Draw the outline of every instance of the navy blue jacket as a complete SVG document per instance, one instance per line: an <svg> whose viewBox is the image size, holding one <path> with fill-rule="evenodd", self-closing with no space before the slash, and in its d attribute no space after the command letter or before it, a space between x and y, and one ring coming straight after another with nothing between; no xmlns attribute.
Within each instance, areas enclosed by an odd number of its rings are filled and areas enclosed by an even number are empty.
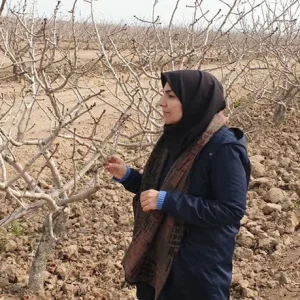
<svg viewBox="0 0 300 300"><path fill-rule="evenodd" d="M178 256L173 266L169 277L159 298L161 300L226 300L230 298L229 292L232 275L232 263L235 244L235 237L240 227L240 220L244 216L246 208L246 197L250 175L250 163L247 155L245 137L240 130L223 127L209 142L199 155L192 168L190 175L190 186L187 194L180 192L167 192L162 210L176 218L185 221L185 232ZM129 178L123 184L126 189L138 194L142 175L132 168ZM139 300L153 299L151 287L137 285ZM169 161L161 177L161 183L171 165Z"/></svg>

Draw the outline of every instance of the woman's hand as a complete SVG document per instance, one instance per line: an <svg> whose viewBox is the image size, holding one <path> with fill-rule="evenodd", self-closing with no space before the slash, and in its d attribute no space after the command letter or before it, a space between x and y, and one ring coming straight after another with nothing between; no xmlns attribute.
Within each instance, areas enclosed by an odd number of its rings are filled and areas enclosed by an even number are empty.
<svg viewBox="0 0 300 300"><path fill-rule="evenodd" d="M127 167L124 161L120 158L116 156L113 156L109 158L105 164L105 170L110 173L116 178L119 180L123 178L125 176L127 169Z"/></svg>
<svg viewBox="0 0 300 300"><path fill-rule="evenodd" d="M151 210L155 210L157 209L157 205L159 193L159 191L151 189L141 193L140 198L141 206L144 212L150 211Z"/></svg>

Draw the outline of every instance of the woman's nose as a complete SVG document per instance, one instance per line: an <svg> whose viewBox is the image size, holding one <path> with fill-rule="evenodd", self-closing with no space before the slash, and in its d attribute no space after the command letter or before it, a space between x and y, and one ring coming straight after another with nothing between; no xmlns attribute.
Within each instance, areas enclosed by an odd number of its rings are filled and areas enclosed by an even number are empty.
<svg viewBox="0 0 300 300"><path fill-rule="evenodd" d="M163 95L158 102L158 105L162 107L165 107L166 105L166 103L164 95Z"/></svg>

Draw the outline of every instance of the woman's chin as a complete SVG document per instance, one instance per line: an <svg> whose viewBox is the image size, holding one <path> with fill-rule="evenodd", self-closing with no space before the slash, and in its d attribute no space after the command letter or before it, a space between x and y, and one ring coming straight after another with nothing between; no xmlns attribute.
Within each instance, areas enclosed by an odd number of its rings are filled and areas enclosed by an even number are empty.
<svg viewBox="0 0 300 300"><path fill-rule="evenodd" d="M181 120L176 120L164 117L164 124L167 125L173 125L179 122Z"/></svg>
<svg viewBox="0 0 300 300"><path fill-rule="evenodd" d="M165 118L164 119L164 124L167 125L171 125L172 123L169 119Z"/></svg>

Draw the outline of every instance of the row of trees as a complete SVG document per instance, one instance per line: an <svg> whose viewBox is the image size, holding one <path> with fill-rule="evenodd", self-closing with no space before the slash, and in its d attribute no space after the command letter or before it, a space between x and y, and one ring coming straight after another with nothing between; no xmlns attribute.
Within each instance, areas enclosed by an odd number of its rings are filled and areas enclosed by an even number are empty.
<svg viewBox="0 0 300 300"><path fill-rule="evenodd" d="M186 8L193 10L193 18L189 24L174 24L174 19L180 0L176 1L169 25L162 25L155 12L159 1L154 1L152 20L144 20L137 18L133 26L98 23L93 14L94 0L87 1L90 6L90 19L85 22L76 20L77 0L72 5L68 21L57 18L62 5L59 0L50 19L42 19L37 16L34 8L27 6L27 1L23 0L16 6L10 6L3 0L0 9L0 87L2 91L0 99L0 176L1 206L8 209L1 212L0 227L6 226L15 220L40 212L42 207L45 216L44 231L31 269L29 287L35 291L43 289L43 272L47 258L63 231L68 218L68 208L71 203L87 199L101 188L99 181L104 163L107 157L119 149L136 149L135 159L147 154L161 131L161 115L155 103L161 94L160 73L167 70L194 68L212 72L224 84L230 117L247 131L255 130L252 111L258 119L263 114L265 106L273 107L275 124L279 125L290 107L299 106L300 76L300 31L299 20L300 4L298 0L289 0L274 4L267 0L258 2L247 0L221 1L224 8L213 15L203 9L203 0L196 0L193 6ZM71 145L72 152L63 156L65 147ZM93 59L83 53L94 53ZM89 125L83 129L82 123ZM43 184L45 177L48 184Z"/></svg>

